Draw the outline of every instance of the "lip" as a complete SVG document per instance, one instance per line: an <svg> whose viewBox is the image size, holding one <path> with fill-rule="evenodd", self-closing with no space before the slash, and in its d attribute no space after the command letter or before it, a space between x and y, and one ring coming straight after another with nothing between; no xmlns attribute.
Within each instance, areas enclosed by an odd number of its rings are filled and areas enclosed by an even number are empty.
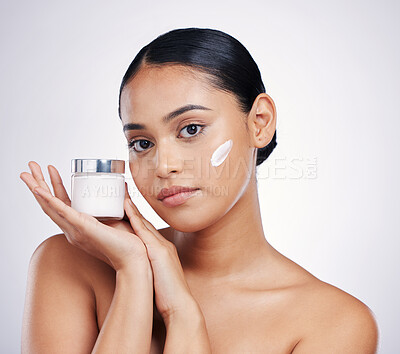
<svg viewBox="0 0 400 354"><path fill-rule="evenodd" d="M157 199L161 200L161 201L168 197L170 197L176 194L179 194L185 192L191 192L197 190L198 190L198 188L174 185L169 188L163 188L157 196Z"/></svg>
<svg viewBox="0 0 400 354"><path fill-rule="evenodd" d="M162 202L164 206L170 208L178 206L183 204L189 199L199 194L200 190L198 189L193 189L190 191L176 193L167 197L164 197L161 202Z"/></svg>

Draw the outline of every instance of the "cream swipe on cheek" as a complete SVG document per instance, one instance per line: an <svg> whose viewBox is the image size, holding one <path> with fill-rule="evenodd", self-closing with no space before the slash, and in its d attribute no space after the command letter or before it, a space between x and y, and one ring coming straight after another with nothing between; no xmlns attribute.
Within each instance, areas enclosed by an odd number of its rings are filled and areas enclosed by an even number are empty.
<svg viewBox="0 0 400 354"><path fill-rule="evenodd" d="M223 163L226 158L231 150L233 145L233 141L230 139L224 143L217 148L212 155L211 159L210 161L212 166L218 166Z"/></svg>

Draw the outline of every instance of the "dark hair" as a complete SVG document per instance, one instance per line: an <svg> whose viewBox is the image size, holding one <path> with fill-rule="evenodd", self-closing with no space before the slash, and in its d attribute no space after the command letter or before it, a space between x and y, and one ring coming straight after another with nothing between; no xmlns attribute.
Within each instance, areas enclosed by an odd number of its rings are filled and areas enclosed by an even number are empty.
<svg viewBox="0 0 400 354"><path fill-rule="evenodd" d="M219 30L196 28L184 28L170 31L159 36L141 49L129 66L124 76L120 87L118 112L121 120L120 102L122 90L128 82L132 80L142 65L158 66L168 64L178 64L191 67L200 71L210 74L210 83L216 88L231 93L236 97L243 112L248 113L251 109L255 99L260 93L265 93L265 88L257 65L246 48L235 38ZM268 145L257 150L257 166L267 159L277 144L275 131L272 139Z"/></svg>

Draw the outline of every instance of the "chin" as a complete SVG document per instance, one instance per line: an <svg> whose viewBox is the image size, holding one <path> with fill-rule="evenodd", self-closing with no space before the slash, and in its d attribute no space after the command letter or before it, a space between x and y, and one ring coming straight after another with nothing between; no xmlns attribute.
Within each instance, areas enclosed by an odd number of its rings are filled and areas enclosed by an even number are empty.
<svg viewBox="0 0 400 354"><path fill-rule="evenodd" d="M175 224L173 223L168 224L175 230L178 231L185 233L194 233L199 231L203 229L203 227L201 227L197 226L192 223L188 223L184 224L180 223Z"/></svg>
<svg viewBox="0 0 400 354"><path fill-rule="evenodd" d="M159 215L170 227L177 231L188 233L193 233L198 232L211 226L217 222L222 215L218 216L216 212L211 214L210 211L204 211L204 213L198 211L195 213L191 213L191 215L183 215L178 213L175 215L167 215L167 217L163 217L162 215Z"/></svg>
<svg viewBox="0 0 400 354"><path fill-rule="evenodd" d="M227 205L223 205L214 203L214 208L213 212L210 212L210 206L203 200L199 203L194 203L190 207L188 204L171 208L164 207L159 205L152 200L147 200L153 209L162 220L166 222L169 226L177 231L188 233L198 232L209 227L218 221L228 210L226 210ZM221 198L217 201L221 202Z"/></svg>

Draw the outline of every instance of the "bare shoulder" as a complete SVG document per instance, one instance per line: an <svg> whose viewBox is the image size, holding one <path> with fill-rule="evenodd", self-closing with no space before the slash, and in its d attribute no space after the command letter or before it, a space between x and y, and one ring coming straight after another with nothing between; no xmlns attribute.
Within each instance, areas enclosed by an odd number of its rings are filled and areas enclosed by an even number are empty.
<svg viewBox="0 0 400 354"><path fill-rule="evenodd" d="M92 285L95 276L99 269L97 268L105 268L101 271L113 270L107 264L68 242L66 236L62 233L48 237L35 250L31 258L31 263L39 261L48 265L56 266L60 270L68 271L76 278L90 286Z"/></svg>
<svg viewBox="0 0 400 354"><path fill-rule="evenodd" d="M42 260L46 262L53 260L65 261L69 261L73 258L77 260L83 251L69 243L65 235L61 233L49 237L40 243L37 247L32 255L31 260L32 261Z"/></svg>
<svg viewBox="0 0 400 354"><path fill-rule="evenodd" d="M29 266L22 332L22 353L29 353L58 352L60 347L67 352L90 352L96 340L98 333L98 327L96 317L96 300L92 285L92 278L101 263L106 264L69 243L64 234L58 234L49 237L38 246L32 255Z"/></svg>
<svg viewBox="0 0 400 354"><path fill-rule="evenodd" d="M294 349L293 353L299 354L304 353L318 353L325 352L329 347L329 352L336 353L377 353L378 337L379 338L377 322L374 314L370 308L360 300L346 292L332 285L315 278L308 282L297 290L297 295L298 305L302 304L304 309L302 327L302 337Z"/></svg>

